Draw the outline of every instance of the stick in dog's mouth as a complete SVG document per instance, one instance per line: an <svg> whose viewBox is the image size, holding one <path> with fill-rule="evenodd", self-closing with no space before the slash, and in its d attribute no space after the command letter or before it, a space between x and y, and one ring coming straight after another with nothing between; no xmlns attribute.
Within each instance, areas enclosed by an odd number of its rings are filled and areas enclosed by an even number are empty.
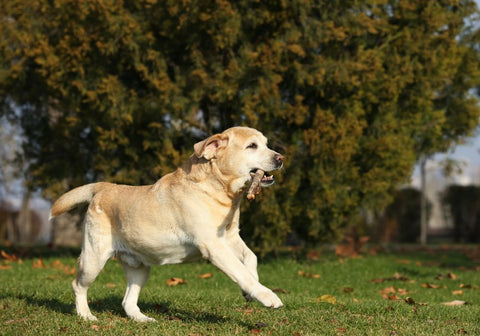
<svg viewBox="0 0 480 336"><path fill-rule="evenodd" d="M270 174L260 169L255 169L250 172L250 174L252 177L252 181L249 189L247 195L247 199L249 200L253 200L260 192L262 187L266 187L272 185L275 181L273 175Z"/></svg>

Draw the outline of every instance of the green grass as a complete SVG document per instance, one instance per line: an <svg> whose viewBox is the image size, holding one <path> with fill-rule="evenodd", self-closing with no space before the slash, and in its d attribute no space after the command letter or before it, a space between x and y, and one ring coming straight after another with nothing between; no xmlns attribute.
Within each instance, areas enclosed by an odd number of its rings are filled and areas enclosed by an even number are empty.
<svg viewBox="0 0 480 336"><path fill-rule="evenodd" d="M156 319L156 323L137 323L126 318L121 305L125 284L122 268L116 261L109 261L89 291L90 309L100 320L87 323L75 315L74 298L70 285L74 275L70 274L76 263L76 251L63 250L59 252L32 249L29 257L23 257L22 262L0 259L0 335L228 335L455 335L459 334L480 335L480 273L475 264L457 250L394 253L350 259L339 259L330 252L323 252L316 261L290 254L261 261L258 269L262 283L271 288L275 288L286 306L275 310L265 308L257 302L246 304L237 286L222 273L208 263L154 267L148 282L140 295L139 306L145 314ZM165 283L171 276L187 280L187 284L169 287ZM465 306L446 306L442 304L453 300L467 301ZM393 286L396 292L388 294L390 299L383 298L380 291ZM331 295L336 302L332 303L319 300L324 295ZM197 275L211 272L213 277L201 280ZM438 288L423 288L426 283L441 286ZM415 304L405 303L406 296L412 298ZM456 279L448 278L448 273L456 274ZM2 248L11 255L16 252ZM463 294L452 294L460 289Z"/></svg>

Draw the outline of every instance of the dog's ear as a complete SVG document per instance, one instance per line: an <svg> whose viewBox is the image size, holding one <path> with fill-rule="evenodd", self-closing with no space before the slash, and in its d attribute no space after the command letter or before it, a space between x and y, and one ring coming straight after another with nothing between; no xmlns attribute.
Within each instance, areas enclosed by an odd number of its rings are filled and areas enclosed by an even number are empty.
<svg viewBox="0 0 480 336"><path fill-rule="evenodd" d="M199 158L203 157L208 160L209 160L215 157L219 149L226 147L228 144L228 136L224 134L216 134L204 140L199 142L194 145L194 151L195 155Z"/></svg>

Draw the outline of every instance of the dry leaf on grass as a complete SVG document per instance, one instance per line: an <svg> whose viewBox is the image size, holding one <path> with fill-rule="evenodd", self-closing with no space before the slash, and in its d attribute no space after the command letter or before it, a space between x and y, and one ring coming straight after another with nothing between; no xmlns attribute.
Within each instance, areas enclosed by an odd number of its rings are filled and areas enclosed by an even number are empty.
<svg viewBox="0 0 480 336"><path fill-rule="evenodd" d="M180 278L172 277L173 278L169 278L166 282L167 286L176 286L181 284L185 284L188 282Z"/></svg>
<svg viewBox="0 0 480 336"><path fill-rule="evenodd" d="M422 286L423 288L427 288L438 289L442 287L439 285L434 284L430 283L426 283L422 284Z"/></svg>
<svg viewBox="0 0 480 336"><path fill-rule="evenodd" d="M68 265L64 265L61 261L57 259L51 263L49 267L53 267L53 268L61 271L66 275L74 275L76 271L75 267L70 266Z"/></svg>
<svg viewBox="0 0 480 336"><path fill-rule="evenodd" d="M44 268L45 266L42 258L41 258L34 260L32 263L32 267L35 268Z"/></svg>
<svg viewBox="0 0 480 336"><path fill-rule="evenodd" d="M247 306L245 309L237 308L236 311L243 312L243 313L248 315L252 314L253 310L254 309L252 309Z"/></svg>
<svg viewBox="0 0 480 336"><path fill-rule="evenodd" d="M204 274L198 274L197 277L203 279L207 279L213 277L212 273L206 273Z"/></svg>
<svg viewBox="0 0 480 336"><path fill-rule="evenodd" d="M450 302L446 302L442 304L444 305L449 306L459 306L467 304L467 302L465 301L458 300L454 300Z"/></svg>
<svg viewBox="0 0 480 336"><path fill-rule="evenodd" d="M405 295L408 294L408 290L401 288L397 288L393 286L391 286L385 288L381 290L379 290L379 294L385 299L392 300L400 300L400 298L397 294L401 295Z"/></svg>
<svg viewBox="0 0 480 336"><path fill-rule="evenodd" d="M440 280L444 279L442 278L446 278L450 279L455 280L457 279L457 275L453 273L448 273L446 274L440 274L435 277L435 279Z"/></svg>
<svg viewBox="0 0 480 336"><path fill-rule="evenodd" d="M321 252L312 250L308 252L306 256L307 258L308 259L312 261L318 261L321 255Z"/></svg>
<svg viewBox="0 0 480 336"><path fill-rule="evenodd" d="M336 304L336 298L334 296L327 294L325 294L315 300L317 302L328 303L332 304Z"/></svg>
<svg viewBox="0 0 480 336"><path fill-rule="evenodd" d="M456 290L451 293L454 295L463 295L463 290Z"/></svg>
<svg viewBox="0 0 480 336"><path fill-rule="evenodd" d="M298 271L298 275L304 277L310 278L317 279L321 277L319 274L313 274L306 272L302 271Z"/></svg>
<svg viewBox="0 0 480 336"><path fill-rule="evenodd" d="M259 328L263 328L268 327L268 324L267 324L263 322L257 322L256 321L255 326Z"/></svg>
<svg viewBox="0 0 480 336"><path fill-rule="evenodd" d="M406 297L405 300L406 303L411 304L415 304L415 300L414 299L410 297Z"/></svg>
<svg viewBox="0 0 480 336"><path fill-rule="evenodd" d="M1 256L5 259L9 261L16 261L20 259L14 254L9 254L7 253L3 250L1 250L0 253Z"/></svg>

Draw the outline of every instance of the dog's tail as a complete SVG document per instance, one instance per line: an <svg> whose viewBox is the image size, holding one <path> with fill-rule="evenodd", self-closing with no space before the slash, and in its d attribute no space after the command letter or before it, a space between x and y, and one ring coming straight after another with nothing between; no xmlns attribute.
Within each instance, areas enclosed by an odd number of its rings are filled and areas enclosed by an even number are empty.
<svg viewBox="0 0 480 336"><path fill-rule="evenodd" d="M88 203L92 200L93 196L110 183L102 182L98 183L93 183L78 187L62 195L52 206L50 212L50 219L70 210L83 203Z"/></svg>

